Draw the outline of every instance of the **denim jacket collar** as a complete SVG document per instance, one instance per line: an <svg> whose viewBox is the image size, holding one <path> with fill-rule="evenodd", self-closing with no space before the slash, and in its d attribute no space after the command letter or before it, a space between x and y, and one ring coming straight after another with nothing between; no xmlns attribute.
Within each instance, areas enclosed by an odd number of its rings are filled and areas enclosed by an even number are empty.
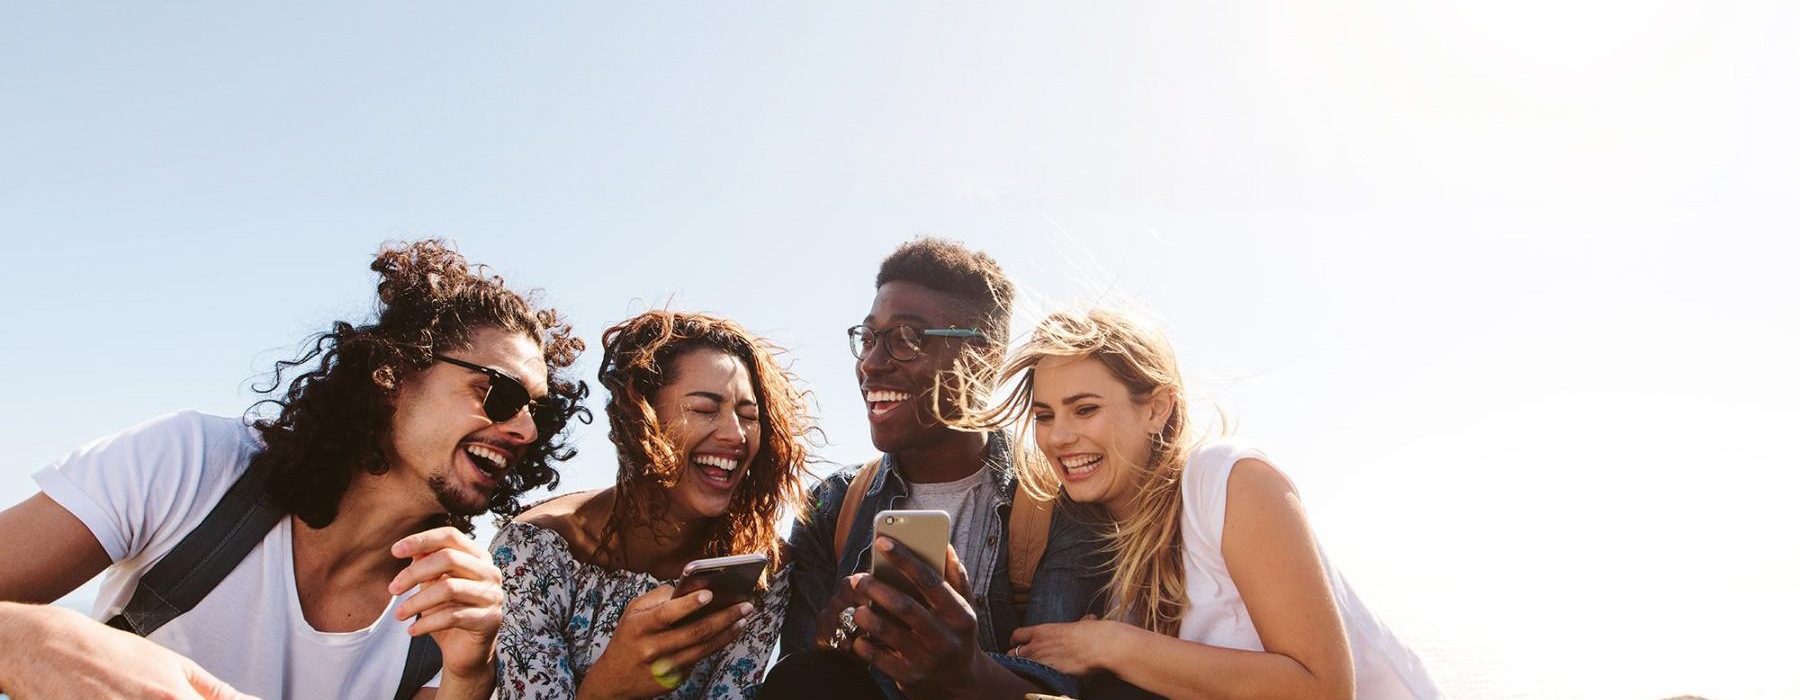
<svg viewBox="0 0 1800 700"><path fill-rule="evenodd" d="M1012 463L1010 439L1003 431L986 432L986 452L984 464L1000 495L1000 505L1011 507L1014 496L1013 489L1016 478ZM909 495L906 482L897 475L898 466L892 453L883 453L871 482L869 496L880 497L888 495L888 482L891 476L894 483L893 498L903 498ZM886 503L892 504L893 499L886 499Z"/></svg>

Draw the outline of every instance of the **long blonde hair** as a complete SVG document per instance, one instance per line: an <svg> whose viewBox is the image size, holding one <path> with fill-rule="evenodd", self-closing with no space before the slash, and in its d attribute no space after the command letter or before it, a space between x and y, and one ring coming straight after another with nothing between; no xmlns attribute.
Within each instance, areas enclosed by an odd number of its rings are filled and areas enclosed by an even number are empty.
<svg viewBox="0 0 1800 700"><path fill-rule="evenodd" d="M1190 435L1188 404L1174 353L1162 334L1149 324L1119 311L1096 309L1085 313L1055 312L1036 327L1027 341L999 367L1000 387L1016 380L1017 384L1001 401L987 408L966 412L965 427L992 429L1015 425L1014 460L1022 488L1036 499L1066 498L1059 475L1035 445L1030 417L1036 369L1045 358L1097 359L1128 388L1134 401L1145 402L1160 388L1169 393L1173 408L1161 431L1148 437L1152 446L1147 464L1119 466L1136 471L1142 479L1124 518L1114 520L1105 538L1113 574L1108 584L1107 619L1122 621L1173 637L1187 608L1181 546L1181 472L1195 442Z"/></svg>

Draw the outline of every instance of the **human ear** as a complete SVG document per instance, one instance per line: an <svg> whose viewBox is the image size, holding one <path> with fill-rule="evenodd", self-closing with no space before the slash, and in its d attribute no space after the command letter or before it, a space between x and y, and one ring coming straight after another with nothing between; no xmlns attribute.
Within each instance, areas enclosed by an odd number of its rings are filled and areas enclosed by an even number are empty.
<svg viewBox="0 0 1800 700"><path fill-rule="evenodd" d="M1169 423L1175 403L1172 388L1167 386L1160 386L1152 392L1149 400L1150 414L1146 432L1154 436L1160 436Z"/></svg>

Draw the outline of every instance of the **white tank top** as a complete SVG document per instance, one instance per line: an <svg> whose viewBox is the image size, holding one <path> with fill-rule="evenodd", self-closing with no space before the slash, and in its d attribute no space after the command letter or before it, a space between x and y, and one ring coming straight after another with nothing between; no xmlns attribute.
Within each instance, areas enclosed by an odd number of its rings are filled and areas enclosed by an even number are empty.
<svg viewBox="0 0 1800 700"><path fill-rule="evenodd" d="M1261 450L1239 441L1223 440L1207 444L1190 457L1182 478L1182 531L1188 611L1181 621L1179 638L1218 647L1257 651L1264 650L1245 604L1226 567L1222 546L1228 480L1232 467L1240 460L1253 458L1273 464ZM1355 695L1360 700L1433 699L1442 697L1422 663L1358 598L1325 555L1320 554L1349 639L1355 670Z"/></svg>

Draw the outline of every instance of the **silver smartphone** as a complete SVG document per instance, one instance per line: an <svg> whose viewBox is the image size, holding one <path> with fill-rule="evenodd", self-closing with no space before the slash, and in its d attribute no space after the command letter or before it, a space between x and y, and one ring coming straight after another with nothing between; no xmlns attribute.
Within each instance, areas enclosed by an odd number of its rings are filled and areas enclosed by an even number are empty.
<svg viewBox="0 0 1800 700"><path fill-rule="evenodd" d="M886 510L877 514L874 523L874 535L889 537L908 549L931 566L942 576L947 562L947 552L950 542L950 517L946 512L939 510ZM918 598L919 594L910 581L876 548L873 552L872 572L875 577Z"/></svg>

